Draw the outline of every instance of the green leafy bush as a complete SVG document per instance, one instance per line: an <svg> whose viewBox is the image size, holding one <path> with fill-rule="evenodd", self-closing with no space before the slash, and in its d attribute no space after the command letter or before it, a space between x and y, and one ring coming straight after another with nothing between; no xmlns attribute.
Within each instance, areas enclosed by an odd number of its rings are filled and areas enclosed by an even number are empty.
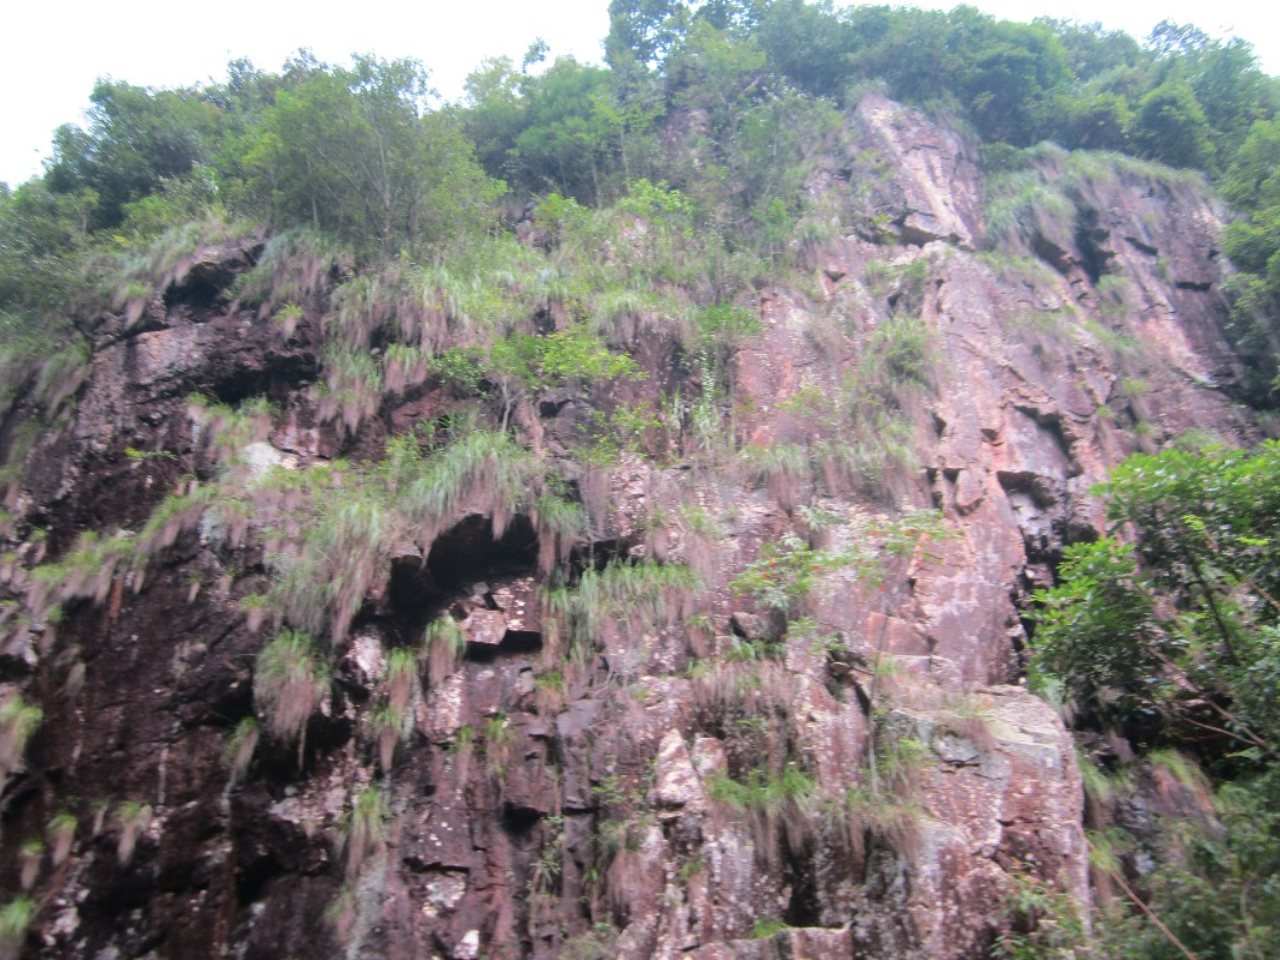
<svg viewBox="0 0 1280 960"><path fill-rule="evenodd" d="M1157 782L1177 784L1217 819L1172 818L1154 840L1163 865L1140 901L1109 848L1134 849L1138 842L1120 829L1095 844L1095 873L1123 891L1133 913L1120 904L1094 920L1095 937L1109 957L1210 957L1265 956L1275 951L1280 892L1273 879L1280 868L1280 846L1273 839L1278 807L1280 634L1275 547L1280 519L1280 447L1270 441L1253 451L1206 448L1134 456L1116 469L1106 488L1109 519L1134 531L1131 545L1109 538L1067 549L1059 586L1040 592L1032 662L1033 681L1046 693L1064 690L1080 711L1080 722L1127 733L1144 753ZM1125 784L1115 780L1099 790L1095 776L1086 780L1095 808ZM1198 756L1209 776L1200 773L1192 756Z"/></svg>

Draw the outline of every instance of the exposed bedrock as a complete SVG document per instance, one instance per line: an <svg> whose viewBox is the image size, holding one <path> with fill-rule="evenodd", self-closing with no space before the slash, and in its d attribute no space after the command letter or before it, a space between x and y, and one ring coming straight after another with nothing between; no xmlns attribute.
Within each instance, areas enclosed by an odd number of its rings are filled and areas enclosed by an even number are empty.
<svg viewBox="0 0 1280 960"><path fill-rule="evenodd" d="M760 327L728 362L736 396L730 439L740 448L862 451L813 470L731 468L676 454L652 462L627 452L613 468L564 465L565 489L590 507L590 534L558 560L579 579L615 560L647 558L698 569L697 603L673 586L658 601L641 592L593 623L586 644L566 635L534 509L501 516L472 496L430 531L397 529L334 643L331 681L294 744L264 735L243 770L228 758L228 738L254 710L254 660L276 627L252 610L273 575L257 516L245 515L239 539L205 524L181 524L145 572L105 579L102 597L70 600L56 629L32 622L5 637L0 683L43 707L44 723L4 786L0 885L19 888L19 846L64 809L77 816L70 857L43 865L32 889L40 908L24 956L47 958L588 958L980 958L988 955L1012 875L1027 874L1089 899L1080 781L1071 738L1052 709L1019 686L1027 637L1023 614L1029 593L1049 580L1065 545L1099 535L1105 523L1091 490L1120 459L1194 429L1249 443L1257 432L1230 396L1239 369L1224 337L1217 211L1201 193L1118 170L1109 178L1071 180L1051 155L1036 161L1075 211L1061 231L1029 225L1012 249L988 237L977 149L961 135L873 94L847 119L862 147L813 190L842 191L843 235L818 252L812 289L760 292ZM388 437L458 410L438 382L390 396L350 434L320 412L313 392L322 350L315 316L288 330L235 306L227 288L254 256L243 246L206 251L199 267L134 318L105 317L72 420L34 443L5 544L5 598L27 597L37 550L61 557L82 531L137 530L166 495L215 480L220 469L187 406L193 392L230 405L264 395L274 404L267 432L242 438L247 461L263 473L380 457ZM732 582L800 525L802 504L836 518L804 533L814 554L873 542L905 511L935 507L947 533L878 559L877 576L814 569L807 624L785 623ZM404 728L384 738L370 718L393 686L392 660L445 618L461 640L418 670ZM553 460L592 422L590 403L618 401L564 391L537 398L516 425ZM872 358L880 364L876 389L846 424L830 426L825 412ZM654 337L635 353L654 385L675 379L676 346ZM694 506L717 519L713 537L656 522ZM924 338L918 370L891 350L904 328ZM883 172L863 191L849 171L873 157ZM48 542L23 540L38 525Z"/></svg>

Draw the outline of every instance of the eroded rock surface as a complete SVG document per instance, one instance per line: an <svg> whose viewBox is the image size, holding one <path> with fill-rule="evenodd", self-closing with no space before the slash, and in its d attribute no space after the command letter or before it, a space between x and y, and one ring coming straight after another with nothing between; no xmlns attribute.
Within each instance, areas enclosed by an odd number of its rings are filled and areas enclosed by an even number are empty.
<svg viewBox="0 0 1280 960"><path fill-rule="evenodd" d="M817 253L820 290L766 289L758 301L762 328L733 357L736 444L770 448L848 440L824 426L822 407L905 318L927 334L927 371L897 399L905 456L810 474L738 471L672 456L569 471L580 499L605 506L569 563L580 572L611 557L687 562L705 576L697 606L623 610L599 623L584 654L557 635L532 519L461 510L425 545L409 530L360 600L349 634L336 639L333 682L310 718L301 750L264 736L244 771L225 760L230 732L255 710L252 669L272 624L254 622L252 598L268 577L253 516L235 538L193 524L181 528L146 573L104 579L100 601L69 604L55 630L31 622L7 634L0 680L42 705L45 725L5 784L2 882L17 887L17 840L40 835L60 809L78 817L70 858L43 867L33 888L41 907L25 955L46 958L205 957L498 958L576 956L731 958L985 958L1012 875L1025 872L1088 899L1080 784L1070 737L1050 708L1017 685L1026 637L1021 608L1070 543L1097 535L1103 520L1089 491L1123 457L1195 429L1247 443L1256 432L1229 394L1239 370L1224 337L1217 212L1199 189L1124 170L1064 185L1075 211L1069 224L1025 229L1015 256L985 233L982 176L973 144L916 112L871 95L848 119L884 172L865 196L836 175L814 189L845 191L843 236ZM268 435L245 438L254 471L309 470L338 456L377 457L386 437L449 409L438 383L391 398L351 435L319 415L312 392L320 347L314 316L285 333L219 294L252 258L249 248L206 251L184 281L133 318L105 317L73 419L35 443L6 538L6 597L26 597L38 552L61 556L82 530L138 529L162 498L218 471L187 403L194 392L229 403L264 395L276 405ZM809 627L782 623L729 584L797 522L799 504L818 504L835 520L810 536L825 549L846 549L907 508L938 508L948 534L882 560L877 577L816 570ZM455 619L462 648L423 669L411 694L407 728L385 764L368 717L387 687L389 655L439 614ZM586 397L546 397L535 432L552 450L587 420ZM354 805L374 783L385 805L360 857L352 855ZM653 520L692 505L718 516L715 538ZM675 347L655 341L636 352L658 380ZM126 859L119 841L142 804L152 814ZM1061 159L1038 159L1046 183L1066 183Z"/></svg>

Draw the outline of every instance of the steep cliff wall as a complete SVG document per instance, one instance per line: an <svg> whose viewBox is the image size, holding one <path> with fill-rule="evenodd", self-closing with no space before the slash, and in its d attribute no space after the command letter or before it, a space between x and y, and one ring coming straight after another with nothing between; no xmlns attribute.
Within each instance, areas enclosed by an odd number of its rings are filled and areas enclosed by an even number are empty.
<svg viewBox="0 0 1280 960"><path fill-rule="evenodd" d="M388 437L464 408L437 379L383 397L347 431L312 388L322 361L323 307L285 325L236 306L231 285L262 253L260 238L211 245L148 305L95 322L92 370L70 417L34 441L5 526L6 635L0 682L44 711L38 733L6 766L2 884L17 890L32 859L37 912L23 956L90 957L984 957L1002 921L999 904L1015 875L1030 875L1088 900L1087 856L1072 739L1052 709L1018 686L1029 591L1049 581L1063 544L1095 535L1103 520L1089 491L1122 457L1199 429L1240 444L1258 439L1247 413L1229 399L1238 371L1224 336L1217 210L1198 184L1118 160L1042 150L999 182L984 181L974 145L922 116L873 95L848 117L850 147L811 187L840 221L840 238L815 251L813 281L758 291L759 327L726 359L731 415L697 440L662 432L608 465L570 462L565 452L592 410L678 384L687 399L701 386L680 370L676 340L640 328L628 345L647 376L595 397L572 391L543 395L516 429L588 508L588 533L558 558L546 514L489 496L486 469L424 525L331 542L330 552L370 555L368 582L322 584L316 604L352 592L350 624L333 638L330 680L304 705L302 745L269 730L279 715L254 682L271 629L253 599L304 561L275 541L306 534L281 522L324 463L381 457ZM196 392L229 404L264 395L274 406L228 432L186 399ZM426 655L406 679L404 653L439 616L461 631L456 656ZM142 564L80 546L76 567L37 568L68 555L81 532L121 530ZM658 560L625 584L605 560ZM58 813L76 818L68 856L56 856ZM401 704L408 719L389 733L379 708ZM3 426L10 447L27 411L19 404ZM254 493L230 507L229 476ZM24 841L49 835L49 849L35 856ZM46 616L53 597L64 597L59 623ZM258 711L262 732L238 725Z"/></svg>

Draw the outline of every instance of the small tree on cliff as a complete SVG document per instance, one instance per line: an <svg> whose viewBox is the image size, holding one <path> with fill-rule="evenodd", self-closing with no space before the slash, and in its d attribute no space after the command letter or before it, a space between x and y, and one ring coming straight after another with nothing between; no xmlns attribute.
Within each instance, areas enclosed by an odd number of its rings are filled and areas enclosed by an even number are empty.
<svg viewBox="0 0 1280 960"><path fill-rule="evenodd" d="M1144 881L1145 898L1132 894L1109 847L1149 848L1121 831L1095 846L1107 875L1121 885L1142 916L1113 918L1124 947L1108 956L1226 958L1276 956L1280 945L1280 705L1280 444L1268 442L1255 452L1215 449L1194 453L1171 449L1155 456L1134 456L1117 468L1107 489L1109 518L1135 534L1132 544L1109 539L1068 548L1059 586L1039 593L1032 670L1032 685L1066 694L1080 712L1080 722L1126 733L1141 748L1174 746L1199 759L1217 785L1212 810L1217 822L1173 822L1163 825L1162 869ZM1172 775L1185 781L1194 766L1180 759Z"/></svg>
<svg viewBox="0 0 1280 960"><path fill-rule="evenodd" d="M409 60L386 61L357 56L351 70L319 65L293 87L281 91L248 137L247 166L252 172L251 191L268 200L278 223L288 226L309 225L335 232L368 251L387 255L436 247L489 222L492 202L504 188L500 182L489 180L474 159L472 147L448 115L426 112L427 74L419 63Z"/></svg>

